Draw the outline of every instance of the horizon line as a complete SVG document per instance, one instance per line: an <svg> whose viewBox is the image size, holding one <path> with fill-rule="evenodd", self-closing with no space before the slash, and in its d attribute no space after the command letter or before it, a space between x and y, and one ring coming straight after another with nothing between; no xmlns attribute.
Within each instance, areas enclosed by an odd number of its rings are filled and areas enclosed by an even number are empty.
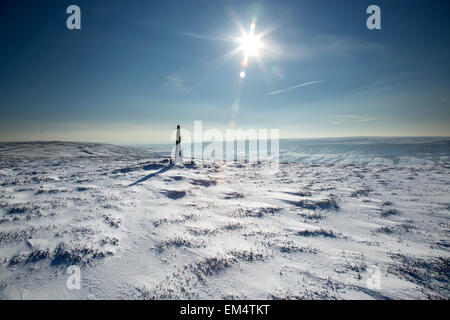
<svg viewBox="0 0 450 320"><path fill-rule="evenodd" d="M89 141L60 140L52 140L20 140L0 141L0 144L15 143L19 144L22 143L73 143L96 144L101 144L122 146L145 145L172 144L176 141L163 141L159 142L139 143L129 142L131 143L115 142ZM279 138L279 140L310 140L333 139L341 139L376 138L441 138L450 139L450 136L420 135L414 135L392 136L372 135L374 136L347 136L325 137L309 137L283 138ZM201 142L216 142L213 140L204 140ZM236 141L249 140L247 139L233 139ZM218 142L226 142L230 140L228 140L215 141ZM192 141L191 143L196 143Z"/></svg>

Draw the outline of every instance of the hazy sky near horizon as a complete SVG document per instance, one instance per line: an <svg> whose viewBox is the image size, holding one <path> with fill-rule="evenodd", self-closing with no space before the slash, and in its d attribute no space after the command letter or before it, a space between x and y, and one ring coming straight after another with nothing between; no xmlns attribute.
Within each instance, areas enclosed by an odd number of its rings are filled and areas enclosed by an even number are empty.
<svg viewBox="0 0 450 320"><path fill-rule="evenodd" d="M449 1L415 1L411 0L381 1L350 0L336 1L313 0L273 1L202 1L194 0L172 1L74 1L18 1L4 0L0 5L0 141L59 140L123 143L148 143L169 141L172 130L179 124L185 128L192 128L195 120L202 120L204 128L276 128L284 138L356 136L450 136L450 42ZM242 68L243 52L236 52L243 29L249 33L251 21L255 21L255 34L265 33L256 57L250 57L248 67ZM381 30L367 30L366 25L366 9L372 3L381 7ZM81 30L68 30L66 26L66 7L76 3L81 9ZM239 75L244 69L246 74L242 80Z"/></svg>

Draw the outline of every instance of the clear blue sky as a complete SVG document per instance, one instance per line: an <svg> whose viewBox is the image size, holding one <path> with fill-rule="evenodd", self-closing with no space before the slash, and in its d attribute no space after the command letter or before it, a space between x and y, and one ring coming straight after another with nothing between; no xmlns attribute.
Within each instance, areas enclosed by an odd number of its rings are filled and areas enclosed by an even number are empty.
<svg viewBox="0 0 450 320"><path fill-rule="evenodd" d="M205 127L227 128L234 124L234 128L279 128L281 137L388 136L450 136L450 44L449 1L414 1L410 0L382 1L324 1L320 0L266 1L200 1L194 0L172 1L63 1L7 1L0 2L0 141L61 140L127 143L146 143L168 141L172 130L178 124L190 128L195 120L202 120ZM258 51L258 57L250 57L245 79L240 79L242 53L226 55L240 45L232 39L241 37L240 25L248 32L252 21L256 21L255 34L271 29L261 40L264 47ZM66 28L66 9L71 3L81 7L81 30L71 31ZM372 3L381 7L382 30L366 29L366 9Z"/></svg>

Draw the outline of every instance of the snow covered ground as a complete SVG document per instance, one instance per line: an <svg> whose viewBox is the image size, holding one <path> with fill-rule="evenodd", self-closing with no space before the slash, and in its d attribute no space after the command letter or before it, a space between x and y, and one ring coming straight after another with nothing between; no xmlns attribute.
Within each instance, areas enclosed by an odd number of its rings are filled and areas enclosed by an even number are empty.
<svg viewBox="0 0 450 320"><path fill-rule="evenodd" d="M0 143L0 299L7 299L247 299L411 299L450 298L449 281L449 256L450 164L447 156L418 161L385 162L383 156L371 163L332 161L284 162L276 172L268 163L258 163L206 161L168 166L168 160L140 149L97 144L50 142L46 143ZM66 287L67 269L71 264L81 267L81 290L70 290Z"/></svg>

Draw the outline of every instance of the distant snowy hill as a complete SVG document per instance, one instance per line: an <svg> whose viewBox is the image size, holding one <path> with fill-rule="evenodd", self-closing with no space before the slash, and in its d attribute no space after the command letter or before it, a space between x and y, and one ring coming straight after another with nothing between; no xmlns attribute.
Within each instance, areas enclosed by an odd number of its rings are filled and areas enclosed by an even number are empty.
<svg viewBox="0 0 450 320"><path fill-rule="evenodd" d="M282 140L280 143L281 159L289 161L343 164L370 165L382 164L389 165L429 164L436 163L440 163L444 164L450 162L450 138L336 138L333 139Z"/></svg>
<svg viewBox="0 0 450 320"><path fill-rule="evenodd" d="M0 157L2 158L6 157L29 158L77 158L89 156L108 157L122 158L125 157L141 157L150 155L141 149L106 144L90 143L64 142L18 142L16 143L0 143Z"/></svg>
<svg viewBox="0 0 450 320"><path fill-rule="evenodd" d="M450 164L448 160L448 143L445 139L429 142L383 143L342 141L290 142L280 148L284 157L295 161L281 163L278 169L264 163L206 161L169 166L162 149L135 148L101 144L55 142L0 143L0 299L176 299L180 298L249 299L376 299L450 298L449 281L449 264ZM71 264L81 268L81 289L69 290L66 284L68 278L67 269Z"/></svg>

